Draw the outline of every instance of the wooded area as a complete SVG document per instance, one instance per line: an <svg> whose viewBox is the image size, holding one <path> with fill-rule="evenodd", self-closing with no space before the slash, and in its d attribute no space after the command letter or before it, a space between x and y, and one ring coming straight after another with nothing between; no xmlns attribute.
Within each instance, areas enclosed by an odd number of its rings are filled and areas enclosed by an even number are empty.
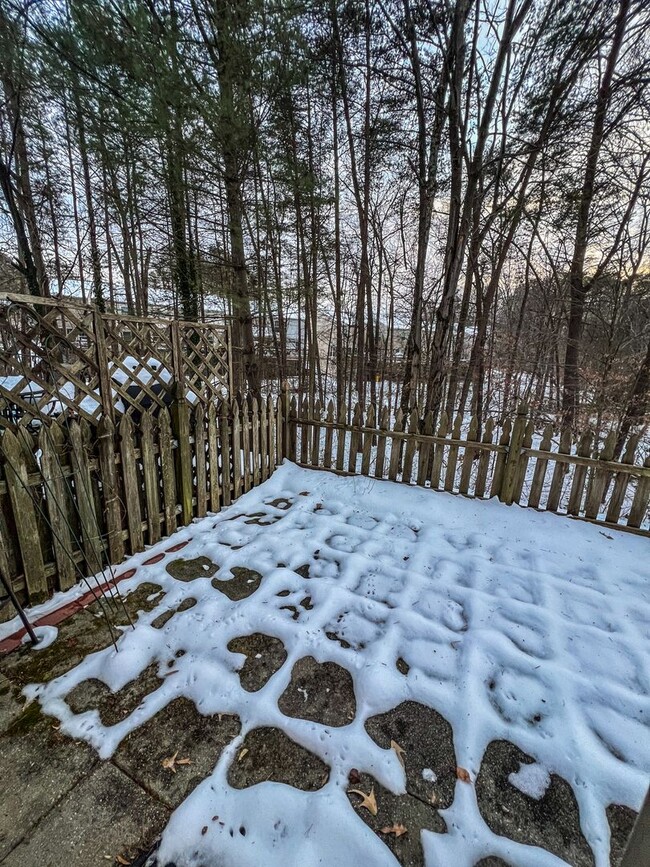
<svg viewBox="0 0 650 867"><path fill-rule="evenodd" d="M650 198L649 5L642 0L539 1L339 0L270 4L261 0L43 0L7 0L0 6L0 287L39 296L71 294L102 309L140 316L165 311L185 320L212 319L231 324L236 387L260 396L267 380L288 378L312 399L383 404L407 411L415 402L426 413L501 418L525 398L537 418L570 430L618 431L614 457L620 457L628 434L646 430L650 376Z"/></svg>

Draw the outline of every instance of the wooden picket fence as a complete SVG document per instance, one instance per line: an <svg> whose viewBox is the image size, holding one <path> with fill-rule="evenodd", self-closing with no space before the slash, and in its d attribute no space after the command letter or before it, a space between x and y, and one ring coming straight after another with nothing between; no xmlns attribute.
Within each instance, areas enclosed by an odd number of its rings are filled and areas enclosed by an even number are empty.
<svg viewBox="0 0 650 867"><path fill-rule="evenodd" d="M387 406L378 412L372 404L365 414L358 404L350 415L344 404L336 412L331 401L324 411L318 401L310 413L307 400L285 399L287 422L285 455L303 466L392 480L480 499L497 497L503 502L562 514L650 536L648 510L650 498L650 455L640 464L635 464L640 436L632 435L624 447L621 462L612 461L617 437L612 431L594 456L592 434L586 433L574 443L569 432L561 434L558 450L552 450L553 427L549 424L543 432L538 448L534 448L535 428L523 404L514 420L506 419L499 433L492 418L487 421L480 437L478 418L471 418L466 437L462 436L463 419L457 415L452 424L444 411L435 431L432 412L421 418L416 407L406 418L399 409L392 424Z"/></svg>
<svg viewBox="0 0 650 867"><path fill-rule="evenodd" d="M120 563L126 555L136 553L210 511L216 512L268 478L281 458L283 438L281 407L272 400L238 399L194 406L185 399L183 387L177 386L169 412L165 406L144 412L137 428L128 415L123 415L117 426L105 415L96 426L85 421L65 418L43 426L36 436L20 426L0 432L0 567L9 578L20 600L32 604L42 601L58 590L65 590L84 577ZM5 617L14 613L6 606Z"/></svg>
<svg viewBox="0 0 650 867"><path fill-rule="evenodd" d="M276 401L237 397L231 401L189 404L183 386L175 384L171 407L151 407L136 426L128 413L116 424L106 415L95 425L66 415L32 434L22 425L0 432L0 564L23 602L35 603L140 551L195 519L217 511L267 479L285 456L303 466L400 482L482 499L490 498L592 521L605 528L623 529L650 537L648 508L650 500L650 456L635 464L638 436L630 437L620 462L612 461L616 435L610 433L595 457L589 434L574 443L565 433L556 452L551 449L553 430L548 426L536 449L534 425L523 406L513 421L507 419L499 431L490 419L479 436L478 419L472 419L465 437L460 416L451 425L444 412L434 433L432 414L420 419L416 409L406 418L399 411L391 424L387 407L378 414L372 405L365 414L358 405L349 418L345 405L336 414L331 401L324 412L317 401L310 412L307 401L290 400L285 390Z"/></svg>

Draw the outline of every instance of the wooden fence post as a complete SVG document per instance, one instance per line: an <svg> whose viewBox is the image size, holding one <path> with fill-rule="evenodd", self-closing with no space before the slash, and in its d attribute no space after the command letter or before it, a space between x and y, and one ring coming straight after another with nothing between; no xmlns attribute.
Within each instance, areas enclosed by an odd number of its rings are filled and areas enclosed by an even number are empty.
<svg viewBox="0 0 650 867"><path fill-rule="evenodd" d="M189 409L181 382L177 380L172 389L172 430L177 441L176 462L177 489L180 497L182 526L191 523L193 515L192 498L192 470L189 413Z"/></svg>
<svg viewBox="0 0 650 867"><path fill-rule="evenodd" d="M42 552L39 542L38 524L33 501L28 485L28 474L24 452L16 436L9 430L5 430L0 444L5 460L5 475L17 533L29 603L34 604L44 601L49 596Z"/></svg>
<svg viewBox="0 0 650 867"><path fill-rule="evenodd" d="M512 504L523 443L526 431L528 407L522 402L518 407L516 419L514 423L504 469L503 480L499 494L499 498L503 503L508 505Z"/></svg>

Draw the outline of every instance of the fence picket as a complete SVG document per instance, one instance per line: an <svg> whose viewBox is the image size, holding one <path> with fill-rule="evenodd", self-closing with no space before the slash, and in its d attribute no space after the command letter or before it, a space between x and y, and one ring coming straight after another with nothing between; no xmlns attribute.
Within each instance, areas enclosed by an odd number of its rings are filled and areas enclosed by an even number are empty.
<svg viewBox="0 0 650 867"><path fill-rule="evenodd" d="M614 485L606 515L606 521L609 523L618 523L627 488L630 480L630 474L618 472L615 475ZM623 464L630 465L634 463L634 458L640 435L636 434L630 437L621 461Z"/></svg>
<svg viewBox="0 0 650 867"><path fill-rule="evenodd" d="M467 495L469 490L474 459L477 449L467 445L464 450L459 488L459 493ZM467 438L470 443L478 442L478 419L475 414L471 420Z"/></svg>
<svg viewBox="0 0 650 867"><path fill-rule="evenodd" d="M80 423L74 420L69 423L68 427L71 449L71 463L75 485L75 492L81 528L81 534L85 561L89 574L95 574L102 569L102 543L99 517L96 512L94 499L89 460L84 434Z"/></svg>
<svg viewBox="0 0 650 867"><path fill-rule="evenodd" d="M221 469L221 490L224 506L231 505L231 458L233 454L231 447L230 430L230 405L228 400L224 399L221 404L219 420L220 419L219 431L220 437Z"/></svg>
<svg viewBox="0 0 650 867"><path fill-rule="evenodd" d="M284 423L287 429L288 443L288 452L287 456L289 460L296 462L297 450L297 425L296 421L297 415L297 401L295 396L293 396L289 406L289 414L285 418Z"/></svg>
<svg viewBox="0 0 650 867"><path fill-rule="evenodd" d="M448 459L445 477L444 490L450 492L454 490L459 447L457 445L451 444L449 447ZM462 421L462 417L459 412L456 417L452 431L451 439L460 441Z"/></svg>
<svg viewBox="0 0 650 867"><path fill-rule="evenodd" d="M489 449L481 449L480 453L477 473L475 487L474 496L478 498L483 498L485 494L488 470L492 453ZM486 422L482 439L482 444L492 444L494 428L494 420L490 417Z"/></svg>
<svg viewBox="0 0 650 867"><path fill-rule="evenodd" d="M550 490L548 496L546 507L548 511L557 512L561 498L564 478L566 474L567 464L556 461L553 473ZM569 454L571 450L571 432L565 429L561 434L558 452L565 454Z"/></svg>
<svg viewBox="0 0 650 867"><path fill-rule="evenodd" d="M375 471L375 477L379 479L384 479L384 471L385 457L387 438L387 433L389 426L389 410L387 406L384 406L380 413L379 426L380 433L378 435L377 449Z"/></svg>
<svg viewBox="0 0 650 867"><path fill-rule="evenodd" d="M164 514L165 532L168 536L175 532L177 525L177 494L175 468L172 446L172 437L171 422L169 412L165 406L160 412L158 418L158 434Z"/></svg>
<svg viewBox="0 0 650 867"><path fill-rule="evenodd" d="M300 408L300 414L302 421L300 428L301 432L300 441L300 462L303 464L307 464L309 455L309 438L310 428L306 421L309 416L309 410L307 398L303 398Z"/></svg>
<svg viewBox="0 0 650 867"><path fill-rule="evenodd" d="M348 471L352 473L356 473L357 461L357 457L360 450L361 437L360 428L363 424L363 416L362 409L358 401L355 406L352 421L352 431L350 439L350 447L348 459Z"/></svg>
<svg viewBox="0 0 650 867"><path fill-rule="evenodd" d="M14 518L29 602L35 604L44 601L49 594L41 548L35 541L38 537L38 529L37 518L33 500L28 485L28 475L25 455L20 443L11 430L5 430L1 445L5 461L5 477Z"/></svg>
<svg viewBox="0 0 650 867"><path fill-rule="evenodd" d="M419 425L419 413L416 404L410 410L408 429L409 435L404 452L404 459L402 471L402 482L410 484L417 441Z"/></svg>
<svg viewBox="0 0 650 867"><path fill-rule="evenodd" d="M494 471L490 488L490 498L496 496L500 496L504 472L507 456L507 451L510 441L512 426L512 422L509 417L504 422L501 435L499 439L499 445L504 450L498 452L494 467Z"/></svg>
<svg viewBox="0 0 650 867"><path fill-rule="evenodd" d="M41 468L44 484L46 504L50 523L54 555L57 568L58 589L67 591L75 582L75 569L72 557L74 548L71 532L71 519L70 500L63 473L65 438L59 423L55 422L49 428L43 425L38 437L38 442L41 453Z"/></svg>
<svg viewBox="0 0 650 867"><path fill-rule="evenodd" d="M189 407L182 389L179 383L175 383L172 391L173 395L172 406L172 424L173 432L177 442L176 455L176 467L177 491L180 498L181 510L181 524L186 525L191 522L193 515L192 491L193 487L190 433Z"/></svg>
<svg viewBox="0 0 650 867"><path fill-rule="evenodd" d="M531 418L527 423L522 444L522 449L517 470L513 492L513 502L518 504L521 503L523 488L527 472L529 461L529 457L525 450L531 448L534 432L534 424Z"/></svg>
<svg viewBox="0 0 650 867"><path fill-rule="evenodd" d="M629 516L627 522L627 527L639 528L642 523L650 501L650 474L639 478L637 482L637 486ZM648 455L644 462L644 467L650 470L650 455Z"/></svg>
<svg viewBox="0 0 650 867"><path fill-rule="evenodd" d="M232 468L233 490L233 497L235 500L242 494L242 456L241 433L240 411L239 400L235 398L232 405Z"/></svg>
<svg viewBox="0 0 650 867"><path fill-rule="evenodd" d="M536 459L532 482L527 505L534 508L538 508L541 498L548 462L547 458L539 457ZM542 440L540 444L540 450L546 452L550 450L552 442L553 430L552 425L548 424L545 429Z"/></svg>
<svg viewBox="0 0 650 867"><path fill-rule="evenodd" d="M347 410L345 405L342 401L339 406L338 419L338 423L340 426L337 431L337 442L336 465L336 470L343 471L344 460L346 433L345 424L346 426Z"/></svg>
<svg viewBox="0 0 650 867"><path fill-rule="evenodd" d="M311 465L316 467L319 466L320 444L320 424L322 413L322 407L320 399L318 399L315 404L313 414L311 436L311 450L310 461Z"/></svg>
<svg viewBox="0 0 650 867"><path fill-rule="evenodd" d="M436 443L434 449L434 456L432 466L430 479L431 483L431 487L435 490L439 490L442 467L445 446L444 443ZM442 438L446 438L449 424L449 418L447 412L443 411L441 416L437 433L437 437Z"/></svg>
<svg viewBox="0 0 650 867"><path fill-rule="evenodd" d="M427 478L431 449L431 443L425 440L419 441L418 458L418 463L417 484L420 486L425 486ZM434 429L433 413L430 409L426 414L424 419L422 432L424 436L432 436Z"/></svg>
<svg viewBox="0 0 650 867"><path fill-rule="evenodd" d="M370 466L372 445L374 434L367 430L363 435L362 458L361 474L366 475L370 475ZM376 425L376 414L375 405L371 403L367 412L365 426L369 429L374 429Z"/></svg>
<svg viewBox="0 0 650 867"><path fill-rule="evenodd" d="M515 490L520 464L522 457L521 451L523 447L527 423L527 407L523 403L518 406L517 415L512 430L512 434L508 448L499 497L503 503L509 505L513 503Z"/></svg>
<svg viewBox="0 0 650 867"><path fill-rule="evenodd" d="M129 416L124 415L119 423L120 447L125 498L126 515L130 546L130 551L134 553L144 549L140 495L140 483L133 439L133 426Z"/></svg>
<svg viewBox="0 0 650 867"><path fill-rule="evenodd" d="M250 416L251 412L250 397L245 397L239 401L240 407L240 419L242 450L242 489L244 493L251 489L251 471L250 467L251 457L251 447Z"/></svg>
<svg viewBox="0 0 650 867"><path fill-rule="evenodd" d="M205 433L205 412L202 404L198 404L194 409L193 416L194 450L194 459L196 490L196 517L204 517L207 512L207 455Z"/></svg>
<svg viewBox="0 0 650 867"><path fill-rule="evenodd" d="M579 515L584 491L587 472L587 467L576 465L574 469L574 475L570 492L567 510L569 514L574 516ZM578 443L577 454L582 457L589 457L591 450L591 445L592 437L591 432L588 431L583 434Z"/></svg>
<svg viewBox="0 0 650 867"><path fill-rule="evenodd" d="M207 417L208 421L207 446L208 444L208 465L210 509L213 512L219 512L221 507L221 499L219 479L219 465L218 454L219 438L216 406L213 402L209 404Z"/></svg>
<svg viewBox="0 0 650 867"><path fill-rule="evenodd" d="M389 469L389 480L396 481L399 470L399 466L401 454L401 440L397 437L391 436L391 445ZM401 433L403 430L403 413L400 407L396 413L393 431Z"/></svg>
<svg viewBox="0 0 650 867"><path fill-rule="evenodd" d="M326 419L327 425L325 429L324 455L323 462L323 466L327 469L331 468L332 462L332 452L333 428L330 426L334 424L334 405L332 400L330 399L327 406L327 412Z"/></svg>
<svg viewBox="0 0 650 867"><path fill-rule="evenodd" d="M267 401L262 398L257 402L255 418L256 418L257 434L255 440L257 447L257 459L255 465L254 484L256 485L268 478L269 449L268 440Z"/></svg>
<svg viewBox="0 0 650 867"><path fill-rule="evenodd" d="M160 540L160 512L158 474L155 459L154 451L153 422L151 412L147 411L143 414L141 422L141 429L140 444L143 473L148 531L148 543L153 544Z"/></svg>
<svg viewBox="0 0 650 867"><path fill-rule="evenodd" d="M260 430L259 403L253 395L249 400L250 418L250 427L249 431L250 445L250 482L251 486L257 486L260 482L259 452L260 448Z"/></svg>
<svg viewBox="0 0 650 867"><path fill-rule="evenodd" d="M275 469L276 465L280 463L282 459L280 455L276 450L275 411L274 403L270 394L266 401L265 409L263 414L264 434L268 448L264 450L263 460L264 464L264 469L263 480L267 479Z"/></svg>

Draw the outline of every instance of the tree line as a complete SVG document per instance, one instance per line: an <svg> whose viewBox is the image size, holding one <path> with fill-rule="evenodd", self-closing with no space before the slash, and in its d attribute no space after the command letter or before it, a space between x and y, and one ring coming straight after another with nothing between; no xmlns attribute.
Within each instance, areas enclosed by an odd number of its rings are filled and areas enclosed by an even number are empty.
<svg viewBox="0 0 650 867"><path fill-rule="evenodd" d="M185 319L222 317L231 323L237 386L259 394L268 378L289 379L311 397L378 402L389 396L396 408L504 415L522 398L562 427L617 425L622 435L647 423L650 380L650 98L650 8L644 0L372 0L218 0L3 0L0 11L0 281L35 296L74 294L103 308L147 316L164 308Z"/></svg>

